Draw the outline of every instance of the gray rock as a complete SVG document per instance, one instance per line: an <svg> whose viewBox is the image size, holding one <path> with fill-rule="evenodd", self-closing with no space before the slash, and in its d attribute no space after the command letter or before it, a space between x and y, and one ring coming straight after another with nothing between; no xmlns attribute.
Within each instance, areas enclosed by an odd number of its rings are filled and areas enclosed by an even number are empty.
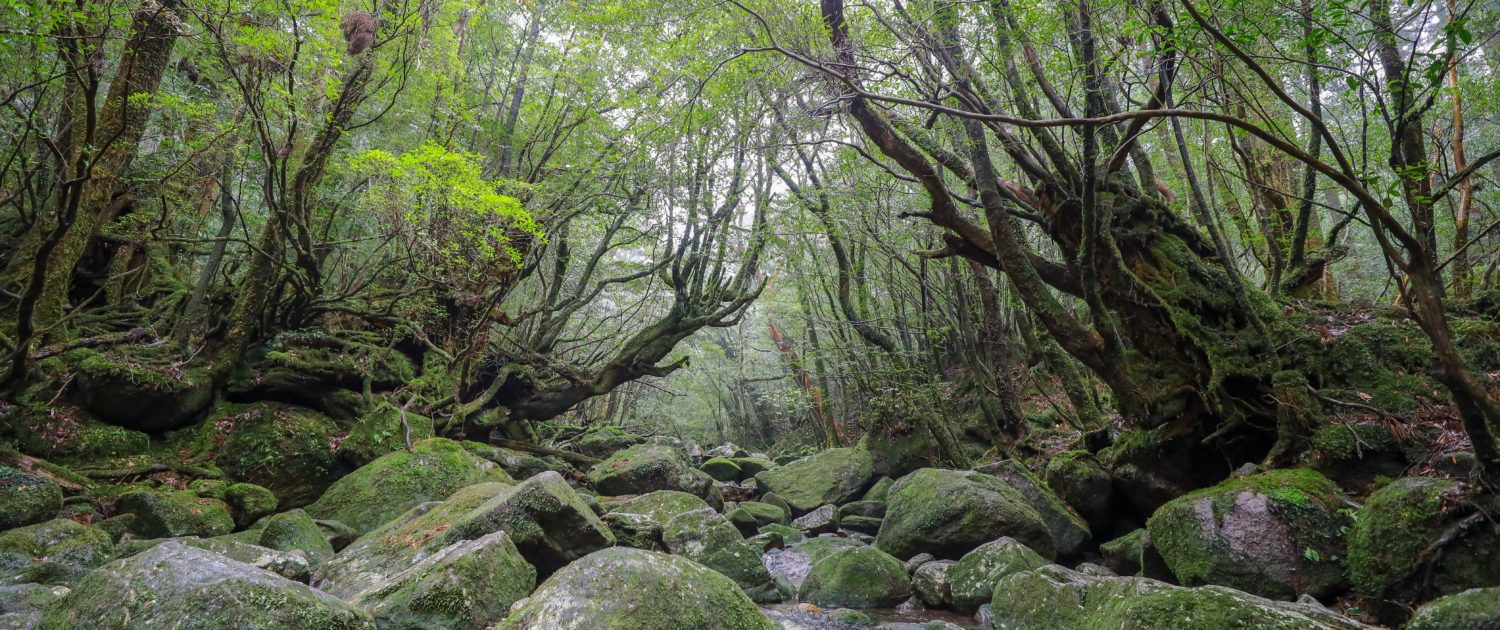
<svg viewBox="0 0 1500 630"><path fill-rule="evenodd" d="M950 560L928 561L916 568L913 574L911 583L912 589L921 600L928 606L939 608L946 608L952 605L951 583L949 579L952 569L958 562Z"/></svg>
<svg viewBox="0 0 1500 630"><path fill-rule="evenodd" d="M814 535L836 531L838 527L838 523L836 511L834 505L824 505L792 521L792 527L800 530L809 535Z"/></svg>
<svg viewBox="0 0 1500 630"><path fill-rule="evenodd" d="M761 560L762 550L746 541L737 530L725 517L706 508L681 514L671 520L663 531L663 542L671 553L685 557L729 577L757 602L769 602L780 601L773 579Z"/></svg>

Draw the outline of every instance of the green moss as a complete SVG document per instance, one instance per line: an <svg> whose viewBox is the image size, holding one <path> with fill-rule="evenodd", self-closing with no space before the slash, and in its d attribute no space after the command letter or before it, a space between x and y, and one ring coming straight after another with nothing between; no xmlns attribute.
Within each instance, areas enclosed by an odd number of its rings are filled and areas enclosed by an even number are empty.
<svg viewBox="0 0 1500 630"><path fill-rule="evenodd" d="M230 479L259 485L272 491L283 508L303 506L313 501L331 484L348 471L336 455L336 438L341 432L334 421L319 412L287 405L261 403L250 405L223 405L196 429L178 437L178 450L182 457L191 461L207 459L217 465Z"/></svg>
<svg viewBox="0 0 1500 630"><path fill-rule="evenodd" d="M892 608L911 595L909 579L901 562L893 557L872 547L860 545L831 552L814 561L799 590L799 600L825 607L875 608Z"/></svg>
<svg viewBox="0 0 1500 630"><path fill-rule="evenodd" d="M371 410L363 414L353 422L346 437L339 445L339 455L357 466L362 466L385 454L404 449L407 437L406 430L401 421L401 410L387 403L381 403ZM414 443L434 437L434 425L431 418L408 412L405 419L411 430L410 440Z"/></svg>
<svg viewBox="0 0 1500 630"><path fill-rule="evenodd" d="M1415 601L1429 592L1419 587L1426 583L1437 594L1455 593L1465 589L1500 582L1500 531L1484 527L1476 528L1445 546L1442 554L1429 558L1427 549L1446 534L1458 519L1478 509L1492 512L1496 506L1472 506L1462 486L1454 480L1414 477L1398 480L1373 493L1355 516L1349 539L1349 574L1356 591L1364 596L1385 598L1401 602ZM1425 567L1419 564L1426 558L1435 563Z"/></svg>
<svg viewBox="0 0 1500 630"><path fill-rule="evenodd" d="M233 511L237 524L244 526L274 512L279 506L278 498L269 490L253 484L243 483L235 483L226 487L223 496Z"/></svg>
<svg viewBox="0 0 1500 630"><path fill-rule="evenodd" d="M727 576L758 601L779 601L779 597L772 596L775 592L773 579L762 562L759 550L750 545L726 518L708 507L677 515L663 529L663 542L671 553L685 557Z"/></svg>
<svg viewBox="0 0 1500 630"><path fill-rule="evenodd" d="M1500 626L1500 587L1469 590L1437 599L1421 607L1407 626L1408 630L1451 630L1455 629L1490 630Z"/></svg>
<svg viewBox="0 0 1500 630"><path fill-rule="evenodd" d="M1030 549L1011 538L1002 538L981 546L965 555L947 573L954 610L965 613L973 613L980 606L990 601L996 584L999 580L1011 574L1044 566L1049 562Z"/></svg>
<svg viewBox="0 0 1500 630"><path fill-rule="evenodd" d="M0 466L0 531L50 520L61 510L63 499L60 487L49 479L6 466Z"/></svg>
<svg viewBox="0 0 1500 630"><path fill-rule="evenodd" d="M114 559L115 549L109 534L102 529L84 525L68 519L56 519L50 521L13 529L0 534L0 579L7 583L73 584L89 571ZM10 559L19 561L12 565Z"/></svg>
<svg viewBox="0 0 1500 630"><path fill-rule="evenodd" d="M226 498L226 494L229 484L225 481L214 479L196 479L189 483L188 488L200 497L218 499L222 500Z"/></svg>
<svg viewBox="0 0 1500 630"><path fill-rule="evenodd" d="M317 525L301 508L269 516L259 522L254 544L279 551L303 553L315 567L334 555L334 551Z"/></svg>
<svg viewBox="0 0 1500 630"><path fill-rule="evenodd" d="M740 478L741 474L740 466L731 459L723 457L715 457L709 459L700 465L699 469L716 480L729 482L736 481Z"/></svg>
<svg viewBox="0 0 1500 630"><path fill-rule="evenodd" d="M474 541L469 541L446 548L398 575L377 589L360 595L354 602L371 611L379 626L390 628L443 628L485 630L504 617L513 603L525 597L535 584L536 570L524 560L505 532L497 532Z"/></svg>
<svg viewBox="0 0 1500 630"><path fill-rule="evenodd" d="M874 477L874 461L868 450L836 447L759 474L755 478L764 491L774 492L789 504L794 513L805 513L825 504L836 504L845 502L861 495Z"/></svg>
<svg viewBox="0 0 1500 630"><path fill-rule="evenodd" d="M470 453L456 442L441 438L432 438L414 444L411 453L401 450L387 454L335 482L317 501L307 506L307 512L315 518L337 520L361 532L369 531L422 502L444 500L462 487L489 481L510 482L510 478L497 466Z"/></svg>
<svg viewBox="0 0 1500 630"><path fill-rule="evenodd" d="M122 513L134 514L135 518L131 526L131 531L144 538L155 538L189 536L211 537L231 533L235 525L228 507L222 500L201 497L191 491L163 491L146 490L132 492L121 496L116 503L116 509Z"/></svg>

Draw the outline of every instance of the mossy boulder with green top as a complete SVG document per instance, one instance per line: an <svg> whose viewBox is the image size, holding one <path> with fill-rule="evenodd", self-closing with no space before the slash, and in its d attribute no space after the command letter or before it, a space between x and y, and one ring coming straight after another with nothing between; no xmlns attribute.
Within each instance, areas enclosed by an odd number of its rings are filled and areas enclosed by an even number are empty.
<svg viewBox="0 0 1500 630"><path fill-rule="evenodd" d="M223 405L204 422L187 435L186 451L206 454L231 480L258 485L273 491L282 509L305 506L320 497L328 487L352 469L337 457L337 444L331 437L343 432L329 416L310 409L273 403L257 403L249 405Z"/></svg>
<svg viewBox="0 0 1500 630"><path fill-rule="evenodd" d="M324 630L375 630L375 624L367 613L319 590L211 552L169 540L135 556L114 562L90 573L71 592L48 607L37 626L38 630L68 630L84 627L99 630L126 630L139 628L317 628Z"/></svg>
<svg viewBox="0 0 1500 630"><path fill-rule="evenodd" d="M679 449L659 443L646 443L621 450L593 467L588 474L588 481L599 494L615 496L651 493L655 491L670 490L685 492L702 498L711 506L716 508L722 505L722 497L714 479L693 467L685 454Z"/></svg>
<svg viewBox="0 0 1500 630"><path fill-rule="evenodd" d="M295 509L289 511L269 516L257 522L253 531L259 532L255 537L255 544L272 549L287 552L299 552L306 556L314 569L333 556L334 552L323 531L303 509Z"/></svg>
<svg viewBox="0 0 1500 630"><path fill-rule="evenodd" d="M964 555L946 574L954 610L965 613L972 613L991 599L995 584L1001 579L1011 574L1040 567L1049 564L1046 559L1012 538L1004 537L983 545Z"/></svg>
<svg viewBox="0 0 1500 630"><path fill-rule="evenodd" d="M1086 451L1068 451L1057 454L1048 461L1044 476L1047 485L1059 498L1078 512L1094 530L1108 524L1112 516L1111 503L1113 496L1113 479L1109 472L1094 455Z"/></svg>
<svg viewBox="0 0 1500 630"><path fill-rule="evenodd" d="M825 607L874 608L891 608L911 596L910 580L900 560L873 547L858 545L832 551L815 559L799 589L799 600Z"/></svg>
<svg viewBox="0 0 1500 630"><path fill-rule="evenodd" d="M1087 522L1068 504L1058 497L1044 481L1029 471L1024 465L1014 460L1004 460L989 466L986 471L1005 482L1029 500L1052 535L1053 547L1058 555L1068 557L1076 556L1092 538L1092 533Z"/></svg>
<svg viewBox="0 0 1500 630"><path fill-rule="evenodd" d="M191 491L141 490L122 495L115 503L116 510L121 513L134 515L134 519L130 527L131 531L143 538L159 538L189 536L213 537L230 533L236 528L228 505L222 500L202 497Z"/></svg>
<svg viewBox="0 0 1500 630"><path fill-rule="evenodd" d="M512 604L528 595L536 583L536 570L524 560L506 532L498 531L482 537L448 546L368 590L355 595L350 602L369 611L381 628L438 628L458 630L486 630L506 616Z"/></svg>
<svg viewBox="0 0 1500 630"><path fill-rule="evenodd" d="M762 562L759 549L745 540L741 533L723 516L708 507L678 515L667 524L662 533L663 543L672 554L683 556L731 578L756 602L775 602L781 599L770 573Z"/></svg>
<svg viewBox="0 0 1500 630"><path fill-rule="evenodd" d="M1399 479L1372 493L1355 515L1349 536L1347 567L1354 590L1363 596L1412 604L1427 596L1453 594L1467 589L1500 584L1500 528L1482 514L1495 514L1500 507L1493 499L1486 502L1469 487L1454 480L1419 477ZM1444 542L1441 554L1432 555L1428 550L1446 538L1466 519L1477 522L1462 534Z"/></svg>
<svg viewBox="0 0 1500 630"><path fill-rule="evenodd" d="M52 519L62 509L63 499L61 488L50 479L7 466L0 466L0 531L42 522Z"/></svg>
<svg viewBox="0 0 1500 630"><path fill-rule="evenodd" d="M156 356L137 346L122 346L108 350L76 349L61 357L75 372L75 396L82 406L104 421L130 429L148 432L161 432L186 425L202 417L215 397L211 380L202 368L179 368L173 360Z"/></svg>
<svg viewBox="0 0 1500 630"><path fill-rule="evenodd" d="M1235 479L1179 497L1162 506L1147 522L1152 542L1182 585L1218 584L1266 597L1290 600L1304 593L1317 597L1330 594L1345 585L1342 559L1345 553L1344 533L1351 523L1344 510L1349 504L1339 488L1320 474L1310 469L1283 469Z"/></svg>
<svg viewBox="0 0 1500 630"><path fill-rule="evenodd" d="M873 477L873 460L866 450L854 448L834 448L797 460L776 468L759 473L755 477L763 491L775 493L790 506L794 515L800 515L826 504L840 504L857 498L865 491Z"/></svg>
<svg viewBox="0 0 1500 630"><path fill-rule="evenodd" d="M1417 610L1407 626L1408 630L1500 630L1500 587L1470 589L1431 601Z"/></svg>
<svg viewBox="0 0 1500 630"><path fill-rule="evenodd" d="M885 517L874 545L897 558L908 558L924 551L942 559L957 559L980 545L1004 536L1012 537L1046 557L1055 557L1051 532L1029 500L1009 485L993 476L977 472L927 468L916 471L898 480L889 490Z"/></svg>
<svg viewBox="0 0 1500 630"><path fill-rule="evenodd" d="M91 570L115 559L116 549L109 534L101 528L84 525L70 519L56 519L10 530L0 534L0 583L39 583L53 585L72 585Z"/></svg>
<svg viewBox="0 0 1500 630"><path fill-rule="evenodd" d="M707 460L699 466L699 470L718 481L725 482L731 482L738 481L741 477L741 470L739 465L728 457L715 457Z"/></svg>
<svg viewBox="0 0 1500 630"><path fill-rule="evenodd" d="M745 536L752 536L764 526L771 524L786 524L790 515L780 506L757 502L748 501L737 504L735 508L726 513L726 517Z"/></svg>
<svg viewBox="0 0 1500 630"><path fill-rule="evenodd" d="M682 513L710 507L708 503L696 495L674 490L660 490L617 501L610 501L603 504L607 511L647 516L663 526L674 517Z"/></svg>
<svg viewBox="0 0 1500 630"><path fill-rule="evenodd" d="M472 454L456 442L442 438L432 438L414 444L412 451L398 450L384 455L335 482L319 499L305 508L312 518L337 520L361 533L369 531L423 502L445 500L459 489L482 482L511 482L510 478L495 464Z"/></svg>

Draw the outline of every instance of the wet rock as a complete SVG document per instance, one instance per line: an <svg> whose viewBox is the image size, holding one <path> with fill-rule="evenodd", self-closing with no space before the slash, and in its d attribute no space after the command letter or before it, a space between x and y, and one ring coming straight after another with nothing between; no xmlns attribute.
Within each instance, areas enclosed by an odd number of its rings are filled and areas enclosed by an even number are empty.
<svg viewBox="0 0 1500 630"><path fill-rule="evenodd" d="M545 460L523 452L473 441L466 441L461 443L464 448L473 454L498 465L506 474L515 479L525 479L554 468Z"/></svg>
<svg viewBox="0 0 1500 630"><path fill-rule="evenodd" d="M592 630L602 628L718 628L740 630L772 630L776 627L730 579L686 558L635 549L618 547L595 552L558 571L512 612L495 630Z"/></svg>
<svg viewBox="0 0 1500 630"><path fill-rule="evenodd" d="M790 505L778 495L773 492L763 492L759 498L759 502L777 506L783 509L790 518L793 513Z"/></svg>
<svg viewBox="0 0 1500 630"><path fill-rule="evenodd" d="M779 549L784 548L785 541L780 534L773 532L769 532L754 535L746 539L748 543L757 549L759 549L762 554L773 549Z"/></svg>
<svg viewBox="0 0 1500 630"><path fill-rule="evenodd" d="M1074 557L1091 540L1092 535L1088 525L1080 515L1061 499L1039 478L1034 475L1020 463L1013 460L1006 460L994 464L988 471L1015 489L1031 503L1052 535L1053 546L1057 554L1064 557Z"/></svg>
<svg viewBox="0 0 1500 630"><path fill-rule="evenodd" d="M579 453L593 457L604 458L611 454L644 443L646 439L638 435L630 433L614 427L605 426L596 429L582 436L573 444L571 449Z"/></svg>
<svg viewBox="0 0 1500 630"><path fill-rule="evenodd" d="M304 584L310 580L312 569L307 557L299 553L290 553L226 538L189 538L163 540L159 543L175 542L206 551L273 573L281 577Z"/></svg>
<svg viewBox="0 0 1500 630"><path fill-rule="evenodd" d="M781 536L786 543L796 543L802 541L804 537L801 531L786 525L776 524L769 524L758 529L759 533L773 533Z"/></svg>
<svg viewBox="0 0 1500 630"><path fill-rule="evenodd" d="M228 506L224 501L201 497L190 491L165 491L148 490L128 493L120 497L115 504L119 512L135 516L130 530L142 538L157 538L191 536L211 537L230 533L236 528Z"/></svg>
<svg viewBox="0 0 1500 630"><path fill-rule="evenodd" d="M727 519L711 509L706 508L681 514L673 518L664 529L662 538L667 549L673 554L685 557L729 577L757 602L769 602L780 601L773 579L761 560L761 550L746 541Z"/></svg>
<svg viewBox="0 0 1500 630"><path fill-rule="evenodd" d="M1005 537L987 543L964 555L947 573L953 609L963 613L973 613L981 605L990 601L996 583L1008 575L1045 566L1048 561L1027 547L1011 538Z"/></svg>
<svg viewBox="0 0 1500 630"><path fill-rule="evenodd" d="M65 595L70 590L63 586L50 586L39 584L20 584L18 585L0 586L0 628L7 630L28 630L37 624L45 608L53 602Z"/></svg>
<svg viewBox="0 0 1500 630"><path fill-rule="evenodd" d="M770 460L760 456L750 455L752 456L738 457L732 458L731 461L739 467L739 479L750 479L760 473L776 467L776 464Z"/></svg>
<svg viewBox="0 0 1500 630"><path fill-rule="evenodd" d="M368 610L381 628L431 628L485 630L505 617L514 603L526 597L536 583L536 570L524 560L506 532L498 531L479 538L450 545L370 589L353 596L351 603Z"/></svg>
<svg viewBox="0 0 1500 630"><path fill-rule="evenodd" d="M608 512L637 514L649 517L663 526L674 517L682 513L710 507L707 502L695 495L684 492L669 490L659 490L621 501L610 502L606 506Z"/></svg>
<svg viewBox="0 0 1500 630"><path fill-rule="evenodd" d="M1474 527L1447 543L1429 566L1422 566L1423 558L1430 557L1426 550L1448 534L1463 519L1483 519L1480 513L1494 513L1500 506L1493 503L1476 505L1468 487L1453 480L1418 477L1398 479L1371 494L1356 515L1348 540L1347 566L1354 590L1362 595L1405 603L1418 602L1424 595L1423 584L1430 587L1430 594L1443 595L1500 584L1500 529L1493 526Z"/></svg>
<svg viewBox="0 0 1500 630"><path fill-rule="evenodd" d="M842 505L838 509L838 513L841 518L851 516L858 516L879 519L884 517L887 507L884 501L859 500Z"/></svg>
<svg viewBox="0 0 1500 630"><path fill-rule="evenodd" d="M1419 608L1407 626L1408 630L1492 630L1500 627L1500 587L1479 589L1472 589L1437 599Z"/></svg>
<svg viewBox="0 0 1500 630"><path fill-rule="evenodd" d="M911 595L910 582L900 561L876 548L861 545L833 551L815 559L799 590L799 598L803 601L826 607L875 608L887 608L895 606Z"/></svg>
<svg viewBox="0 0 1500 630"><path fill-rule="evenodd" d="M909 558L917 553L928 552L940 558L955 559L984 543L1003 536L1011 536L1046 557L1053 557L1054 551L1051 534L1030 502L1012 487L992 476L972 471L959 471L928 468L916 471L896 482L889 492L886 516L876 540L876 547L899 558Z"/></svg>
<svg viewBox="0 0 1500 630"><path fill-rule="evenodd" d="M953 604L950 577L952 569L958 562L950 560L928 561L916 568L912 576L911 584L912 589L922 602L928 606L936 608L947 608Z"/></svg>
<svg viewBox="0 0 1500 630"><path fill-rule="evenodd" d="M862 497L863 501L886 502L890 487L895 483L895 480L887 476L881 476Z"/></svg>
<svg viewBox="0 0 1500 630"><path fill-rule="evenodd" d="M493 463L473 455L456 442L440 437L414 443L412 452L400 450L386 454L335 482L317 501L305 508L313 518L337 520L361 533L367 532L398 516L419 503L444 500L461 488L487 481L511 482L509 478Z"/></svg>
<svg viewBox="0 0 1500 630"><path fill-rule="evenodd" d="M1216 583L1270 598L1291 599L1304 592L1319 596L1344 586L1344 572L1339 560L1344 554L1343 531L1350 523L1340 511L1348 503L1339 489L1317 472L1304 469L1290 469L1230 480L1213 487L1199 490L1167 503L1147 521L1151 539L1180 583L1189 586Z"/></svg>
<svg viewBox="0 0 1500 630"><path fill-rule="evenodd" d="M835 622L857 627L875 627L875 622L871 617L860 611L846 608L839 608L828 612L827 615L829 619Z"/></svg>
<svg viewBox="0 0 1500 630"><path fill-rule="evenodd" d="M376 627L366 613L316 589L217 554L174 541L167 541L141 554L109 564L89 574L72 591L47 608L37 628L47 630L85 627L102 630L142 628L316 628L332 630L372 630Z"/></svg>
<svg viewBox="0 0 1500 630"><path fill-rule="evenodd" d="M727 482L738 481L741 477L741 471L739 465L732 460L724 457L714 457L704 462L698 469L718 481Z"/></svg>
<svg viewBox="0 0 1500 630"><path fill-rule="evenodd" d="M264 487L274 493L281 508L302 507L316 500L330 486L353 468L338 457L336 443L328 437L343 432L329 416L306 408L272 403L221 406L203 423L184 433L188 443L181 447L212 454L214 463L220 467L228 478Z"/></svg>
<svg viewBox="0 0 1500 630"><path fill-rule="evenodd" d="M852 448L837 448L826 450L759 474L755 478L764 490L775 493L789 505L793 514L804 514L826 504L840 504L853 499L865 490L873 476L873 463L868 451Z"/></svg>
<svg viewBox="0 0 1500 630"><path fill-rule="evenodd" d="M549 471L537 475L501 492L458 520L441 538L448 543L475 539L496 531L505 531L528 562L535 566L539 576L546 576L570 562L595 550L615 544L614 537L608 528L558 473Z"/></svg>
<svg viewBox="0 0 1500 630"><path fill-rule="evenodd" d="M704 499L710 506L716 508L722 505L722 497L713 478L693 467L685 455L678 449L659 444L648 443L621 450L595 466L588 474L589 483L601 494L617 496L648 493L663 490L674 490L689 493Z"/></svg>
<svg viewBox="0 0 1500 630"><path fill-rule="evenodd" d="M49 479L6 466L0 466L0 531L43 522L56 516L63 507L63 497L60 487Z"/></svg>
<svg viewBox="0 0 1500 630"><path fill-rule="evenodd" d="M660 543L662 531L662 525L649 516L625 512L611 512L603 515L601 519L609 528L614 535L617 544L640 549L654 549Z"/></svg>
<svg viewBox="0 0 1500 630"><path fill-rule="evenodd" d="M837 514L834 505L824 505L797 518L792 521L792 527L798 529L811 536L823 533L831 533L838 529Z"/></svg>
<svg viewBox="0 0 1500 630"><path fill-rule="evenodd" d="M109 534L100 528L88 526L66 519L57 519L10 530L0 534L0 582L16 584L32 582L50 585L72 585L89 571L114 559L116 551Z"/></svg>
<svg viewBox="0 0 1500 630"><path fill-rule="evenodd" d="M130 345L109 350L77 349L63 355L63 360L75 370L74 390L79 403L102 420L130 429L148 432L159 432L179 427L199 419L215 398L211 380L203 369L191 369L181 373L168 372L165 362L159 365Z"/></svg>

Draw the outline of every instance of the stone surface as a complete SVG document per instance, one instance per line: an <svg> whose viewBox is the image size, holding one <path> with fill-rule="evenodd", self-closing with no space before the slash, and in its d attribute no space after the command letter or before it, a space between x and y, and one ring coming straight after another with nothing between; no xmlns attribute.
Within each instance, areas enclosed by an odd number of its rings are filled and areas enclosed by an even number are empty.
<svg viewBox="0 0 1500 630"><path fill-rule="evenodd" d="M663 526L676 515L686 512L710 507L708 503L698 496L684 492L671 490L661 490L618 501L609 502L604 506L607 511L617 513L629 513L647 516Z"/></svg>
<svg viewBox="0 0 1500 630"><path fill-rule="evenodd" d="M1067 451L1056 455L1049 460L1044 475L1047 485L1062 500L1083 516L1093 530L1107 525L1112 515L1111 504L1113 497L1113 480L1108 471L1096 457L1086 451Z"/></svg>
<svg viewBox="0 0 1500 630"><path fill-rule="evenodd" d="M946 573L950 587L952 607L959 612L973 614L979 606L990 602L995 585L1003 578L1009 575L1047 565L1048 561L1012 538L1005 537L985 544L966 554Z"/></svg>
<svg viewBox="0 0 1500 630"><path fill-rule="evenodd" d="M84 525L68 519L56 519L0 533L0 583L38 583L52 585L72 585L91 570L112 561L117 552L109 534L101 528Z"/></svg>
<svg viewBox="0 0 1500 630"><path fill-rule="evenodd" d="M335 482L313 503L304 509L314 518L337 520L361 533L367 532L398 516L412 507L423 502L444 500L461 488L487 481L511 482L510 478L492 462L473 455L456 442L440 437L414 443L412 452L398 450L384 455Z"/></svg>
<svg viewBox="0 0 1500 630"><path fill-rule="evenodd" d="M1356 592L1369 597L1383 598L1402 603L1414 603L1425 596L1453 594L1472 588L1500 585L1500 527L1476 527L1447 544L1432 566L1419 566L1426 550L1449 532L1456 523L1477 513L1476 507L1491 514L1499 507L1493 499L1490 505L1474 506L1467 487L1453 480L1419 477L1398 479L1371 494L1356 514L1348 539L1347 567L1350 580ZM1427 594L1421 588L1424 581L1432 590Z"/></svg>
<svg viewBox="0 0 1500 630"><path fill-rule="evenodd" d="M722 498L714 478L694 468L682 450L661 444L648 443L630 447L615 453L594 467L588 474L588 481L600 494L617 496L648 493L661 490L674 490L696 495L715 508L722 506Z"/></svg>
<svg viewBox="0 0 1500 630"><path fill-rule="evenodd" d="M773 579L761 560L761 550L744 539L736 528L723 516L708 508L683 513L673 518L663 530L662 539L666 547L672 554L682 556L727 576L742 588L754 600L760 602L780 601Z"/></svg>
<svg viewBox="0 0 1500 630"><path fill-rule="evenodd" d="M1494 630L1500 627L1500 587L1471 589L1431 601L1418 609L1407 626L1408 630Z"/></svg>
<svg viewBox="0 0 1500 630"><path fill-rule="evenodd" d="M834 505L824 505L797 518L792 521L791 526L810 536L814 536L823 533L830 533L837 530L838 526L837 514Z"/></svg>
<svg viewBox="0 0 1500 630"><path fill-rule="evenodd" d="M134 515L130 530L142 538L156 538L190 536L212 537L230 533L234 530L235 524L227 504L221 500L201 497L190 491L168 491L146 490L125 494L118 499L115 507L121 513Z"/></svg>
<svg viewBox="0 0 1500 630"><path fill-rule="evenodd" d="M887 512L875 544L882 550L899 558L909 558L918 553L927 552L944 559L956 559L982 544L1003 536L1012 536L1045 557L1053 557L1054 551L1051 534L1030 502L1016 490L993 476L971 471L959 471L927 468L911 473L893 484L888 495Z"/></svg>
<svg viewBox="0 0 1500 630"><path fill-rule="evenodd" d="M47 478L6 466L0 466L0 531L43 522L54 518L62 508L63 495L59 486Z"/></svg>
<svg viewBox="0 0 1500 630"><path fill-rule="evenodd" d="M832 551L814 558L810 569L799 590L799 600L824 607L873 608L888 608L896 606L911 595L910 582L900 560L870 546L858 545Z"/></svg>
<svg viewBox="0 0 1500 630"><path fill-rule="evenodd" d="M381 628L439 628L457 630L486 630L507 615L512 604L528 595L536 582L536 570L524 560L506 532L498 531L476 539L459 542L444 548L414 565L352 598L350 602L368 610Z"/></svg>
<svg viewBox="0 0 1500 630"><path fill-rule="evenodd" d="M1051 534L1055 551L1060 557L1075 557L1092 538L1092 533L1086 521L1071 507L1054 493L1049 486L1020 463L1013 460L1004 460L992 466L990 472L1023 495L1034 507Z"/></svg>
<svg viewBox="0 0 1500 630"><path fill-rule="evenodd" d="M789 505L794 515L800 515L826 504L840 504L853 499L865 490L873 476L873 463L868 451L852 448L837 448L826 450L761 473L755 477L763 490L775 493Z"/></svg>
<svg viewBox="0 0 1500 630"><path fill-rule="evenodd" d="M912 589L920 600L928 606L938 608L949 607L953 604L950 578L951 570L958 562L951 560L928 561L916 568L912 576Z"/></svg>

